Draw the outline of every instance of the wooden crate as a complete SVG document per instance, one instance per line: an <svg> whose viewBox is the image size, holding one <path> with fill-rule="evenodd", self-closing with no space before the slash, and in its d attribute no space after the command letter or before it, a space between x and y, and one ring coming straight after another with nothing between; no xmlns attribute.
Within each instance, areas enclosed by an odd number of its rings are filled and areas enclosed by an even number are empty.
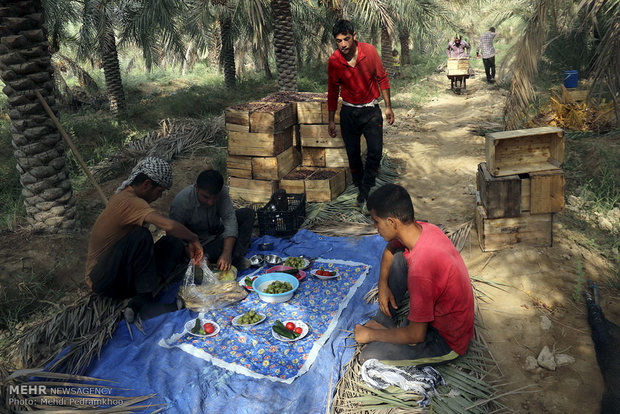
<svg viewBox="0 0 620 414"><path fill-rule="evenodd" d="M297 117L298 123L303 124L319 124L323 122L322 109L322 100L312 100L314 101L301 102L297 102Z"/></svg>
<svg viewBox="0 0 620 414"><path fill-rule="evenodd" d="M500 176L560 169L564 159L564 137L562 128L550 127L536 128L499 132L487 134L485 146L487 167L492 176Z"/></svg>
<svg viewBox="0 0 620 414"><path fill-rule="evenodd" d="M340 169L322 168L318 168L317 171L305 180L305 186L306 198L308 202L327 202L332 200L341 194L344 190L346 186L346 179L344 170ZM324 172L328 171L336 173L332 177L323 179L318 178L319 174Z"/></svg>
<svg viewBox="0 0 620 414"><path fill-rule="evenodd" d="M273 180L265 181L234 177L230 177L229 189L230 197L235 200L241 200L254 203L267 203L271 197L271 196L278 188L278 182Z"/></svg>
<svg viewBox="0 0 620 414"><path fill-rule="evenodd" d="M486 162L483 162L478 165L477 178L477 187L479 194L481 203L484 207L488 218L511 217L518 217L521 213L521 191L522 183L519 175L513 175L501 177L494 177L489 173Z"/></svg>
<svg viewBox="0 0 620 414"><path fill-rule="evenodd" d="M262 103L263 105L250 112L249 117L249 122L250 132L261 132L272 133L282 131L290 127L295 124L293 113L292 104L288 103Z"/></svg>
<svg viewBox="0 0 620 414"><path fill-rule="evenodd" d="M225 126L227 131L230 132L249 132L249 125L242 125L231 123L226 123Z"/></svg>
<svg viewBox="0 0 620 414"><path fill-rule="evenodd" d="M225 121L227 125L230 124L245 126L247 127L247 131L249 132L249 118L250 108L249 106L239 105L240 106L230 107L225 109Z"/></svg>
<svg viewBox="0 0 620 414"><path fill-rule="evenodd" d="M336 137L333 138L329 136L327 124L322 124L308 125L302 124L300 127L300 132L302 147L318 147L325 148L329 147L333 148L338 147L344 147L344 142L342 138L339 124L336 124Z"/></svg>
<svg viewBox="0 0 620 414"><path fill-rule="evenodd" d="M315 172L317 168L311 168L301 166L297 167L283 178L280 181L279 188L284 189L287 193L294 194L305 193L305 179Z"/></svg>
<svg viewBox="0 0 620 414"><path fill-rule="evenodd" d="M447 67L447 75L452 76L465 75L469 75L469 67L470 65L469 58L448 58Z"/></svg>
<svg viewBox="0 0 620 414"><path fill-rule="evenodd" d="M227 155L227 172L229 176L234 177L252 179L252 158L245 156L241 156Z"/></svg>
<svg viewBox="0 0 620 414"><path fill-rule="evenodd" d="M323 101L321 105L322 119L322 123L328 124L329 122L329 116L328 105L327 101ZM342 99L338 100L337 108L335 112L335 121L336 123L340 123L340 111L342 107Z"/></svg>
<svg viewBox="0 0 620 414"><path fill-rule="evenodd" d="M301 125L297 124L293 126L293 146L300 150L301 152L301 141L300 130L300 126Z"/></svg>
<svg viewBox="0 0 620 414"><path fill-rule="evenodd" d="M277 156L271 157L251 157L251 164L252 178L262 180L278 180L282 178L297 166L300 161L298 152L294 147L290 147Z"/></svg>
<svg viewBox="0 0 620 414"><path fill-rule="evenodd" d="M326 167L325 148L313 147L303 147L301 152L302 156L302 160L301 164L306 167Z"/></svg>
<svg viewBox="0 0 620 414"><path fill-rule="evenodd" d="M562 170L557 170L553 171L549 171L530 173L528 179L524 179L524 187L530 187L524 191L528 194L529 203L526 208L533 214L552 213L563 211L564 205L564 189L565 177Z"/></svg>
<svg viewBox="0 0 620 414"><path fill-rule="evenodd" d="M292 146L293 134L293 128L292 126L283 131L273 133L261 132L263 133L241 132L229 131L228 136L228 154L233 155L260 156L274 156L279 154L288 148Z"/></svg>
<svg viewBox="0 0 620 414"><path fill-rule="evenodd" d="M520 217L504 218L489 218L483 206L479 204L476 209L476 224L479 241L482 251L494 251L517 246L540 247L547 246L551 246L553 241L552 232L553 216L551 213L543 214L537 214L523 213Z"/></svg>

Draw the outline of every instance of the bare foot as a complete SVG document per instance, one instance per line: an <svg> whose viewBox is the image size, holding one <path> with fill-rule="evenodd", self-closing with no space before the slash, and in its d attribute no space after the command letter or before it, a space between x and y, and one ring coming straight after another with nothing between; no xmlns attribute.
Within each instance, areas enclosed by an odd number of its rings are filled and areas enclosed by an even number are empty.
<svg viewBox="0 0 620 414"><path fill-rule="evenodd" d="M386 329L388 328L372 319L362 326L364 326L373 329Z"/></svg>

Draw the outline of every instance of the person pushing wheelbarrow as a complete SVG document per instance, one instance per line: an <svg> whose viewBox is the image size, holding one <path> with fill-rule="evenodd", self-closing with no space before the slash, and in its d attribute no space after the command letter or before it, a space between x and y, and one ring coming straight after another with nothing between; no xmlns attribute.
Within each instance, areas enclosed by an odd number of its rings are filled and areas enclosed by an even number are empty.
<svg viewBox="0 0 620 414"><path fill-rule="evenodd" d="M446 50L448 59L448 71L447 76L451 81L451 89L457 92L462 88L466 88L466 79L469 78L469 58L471 49L470 45L457 34L453 40L449 42Z"/></svg>

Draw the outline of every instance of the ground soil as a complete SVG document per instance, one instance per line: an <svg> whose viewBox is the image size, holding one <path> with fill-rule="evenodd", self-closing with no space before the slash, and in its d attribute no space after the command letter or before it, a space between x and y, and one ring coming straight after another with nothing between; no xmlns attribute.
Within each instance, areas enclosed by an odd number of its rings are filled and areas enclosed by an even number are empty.
<svg viewBox="0 0 620 414"><path fill-rule="evenodd" d="M486 253L480 250L474 225L471 235L471 244L464 247L462 254L473 277L506 284L504 288L498 289L480 283L476 284L487 296L478 302L483 332L498 368L495 374L501 374L504 385L499 391L506 392L527 386L532 393L514 395L503 399L504 404L516 412L527 413L597 413L603 386L602 379L595 357L583 300L574 301L578 262L582 262L586 277L599 281L611 271L607 259L580 242L582 237L565 214L561 213L554 216L553 247L531 248L521 247ZM428 81L437 83L440 94L420 109L407 109L406 97L394 96L396 121L393 126L386 127L385 148L401 167L401 183L412 195L417 218L452 226L474 220L475 192L475 176L478 163L485 161L484 137L473 132L500 126L506 91L475 78L468 81L466 93L458 95L449 90L450 82L444 75L435 75ZM575 362L552 371L540 368L528 372L524 367L527 356L537 357L544 345L556 352L571 355ZM616 292L601 290L602 306L609 320L620 321L620 306ZM542 322L545 316L551 322L550 326Z"/></svg>
<svg viewBox="0 0 620 414"><path fill-rule="evenodd" d="M517 413L578 413L597 412L603 383L596 361L583 301L573 302L578 260L582 262L586 277L599 280L610 271L609 264L602 255L591 250L564 214L560 212L554 219L554 246L539 248L513 248L491 253L481 252L474 229L462 253L473 277L506 284L501 290L479 282L476 286L487 295L479 303L479 314L484 335L498 367L492 374L502 376L500 392L508 392L527 386L532 393L509 396L502 402ZM475 175L478 163L485 160L484 137L472 131L499 128L505 92L476 78L470 79L466 91L459 96L451 92L445 74L437 74L426 80L439 88L439 95L420 108L413 109L406 94L394 96L396 123L385 128L385 148L399 167L401 184L412 194L417 217L434 223L454 226L474 219L475 193ZM77 293L84 291L83 273L89 229L103 206L94 191L79 198L80 229L68 235L36 235L25 232L4 232L0 238L0 274L10 281L12 275L26 270L35 274L46 274L55 279L58 287ZM166 212L174 194L193 181L197 173L207 166L208 155L177 159L174 163L174 187L154 204L161 211ZM575 362L551 372L541 368L528 372L524 367L526 356L537 356L545 345L556 352L568 354L575 358ZM620 322L620 302L613 292L602 289L602 305L609 319ZM122 177L103 184L105 194L111 194L120 181ZM543 316L551 321L550 327L541 323Z"/></svg>

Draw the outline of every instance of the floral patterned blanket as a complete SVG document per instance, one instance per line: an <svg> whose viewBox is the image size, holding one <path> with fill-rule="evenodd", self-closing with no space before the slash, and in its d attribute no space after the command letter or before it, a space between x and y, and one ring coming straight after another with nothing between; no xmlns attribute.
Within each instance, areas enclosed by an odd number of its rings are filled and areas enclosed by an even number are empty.
<svg viewBox="0 0 620 414"><path fill-rule="evenodd" d="M185 331L160 341L159 346L170 348L176 347L196 357L209 361L218 366L234 372L256 378L265 378L290 384L293 380L306 372L314 362L320 349L339 325L340 316L358 287L362 284L371 266L362 263L347 261L318 258L312 264L292 299L284 303L272 304L261 301L257 294L252 292L242 302L214 311L208 312L205 317L216 321L221 330L217 335L207 338L196 337ZM309 333L301 339L291 342L283 342L273 337L271 328L277 319L282 321L291 319L304 321L309 327ZM232 318L252 309L266 315L266 320L260 324L247 328L235 326L231 323ZM311 275L310 270L322 268L329 270L338 269L339 277L334 279L321 280ZM183 331L183 324L179 324L179 331Z"/></svg>

